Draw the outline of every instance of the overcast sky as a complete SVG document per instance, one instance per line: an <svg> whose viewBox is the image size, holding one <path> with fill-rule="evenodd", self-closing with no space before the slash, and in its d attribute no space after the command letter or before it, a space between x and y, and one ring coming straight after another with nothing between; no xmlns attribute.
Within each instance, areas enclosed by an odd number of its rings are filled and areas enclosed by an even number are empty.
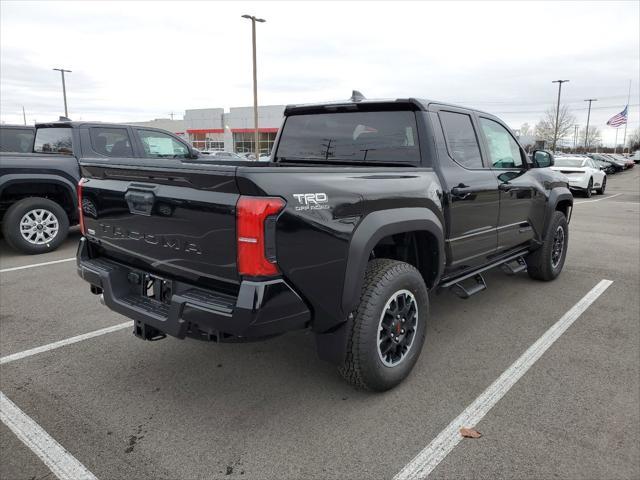
<svg viewBox="0 0 640 480"><path fill-rule="evenodd" d="M568 104L580 125L586 124L586 98L597 98L590 121L602 129L605 142L613 144L614 130L605 126L606 120L624 108L631 79L630 130L639 127L640 2L405 2L84 2L0 2L0 120L7 123L22 123L22 105L26 110L28 123L56 119L63 111L60 75L50 69L61 66L74 72L67 76L69 114L72 119L115 121L141 121L168 116L173 111L181 119L185 109L252 105L251 40L250 22L240 17L244 12L263 17L268 22L258 25L258 76L260 104L283 104L348 98L355 87L369 97L420 97L460 103L494 113L516 128L526 121L533 126L556 100L557 86L553 79L571 79L563 88L563 102Z"/></svg>

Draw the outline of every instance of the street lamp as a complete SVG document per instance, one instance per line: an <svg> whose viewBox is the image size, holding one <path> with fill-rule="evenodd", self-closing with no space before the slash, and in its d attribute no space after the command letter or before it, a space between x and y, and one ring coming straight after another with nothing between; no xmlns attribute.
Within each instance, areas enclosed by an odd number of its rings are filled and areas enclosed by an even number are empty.
<svg viewBox="0 0 640 480"><path fill-rule="evenodd" d="M67 70L60 68L55 68L52 70L56 71L60 71L61 73L62 80L63 94L64 101L65 117L68 118L67 102L66 95L65 74L65 72L69 73L73 73L72 72L71 70Z"/></svg>
<svg viewBox="0 0 640 480"><path fill-rule="evenodd" d="M570 82L568 80L556 80L551 82L560 84L559 85L557 104L556 117L552 151L555 152L556 148L557 137L559 125L559 109L560 105L561 91L562 83Z"/></svg>
<svg viewBox="0 0 640 480"><path fill-rule="evenodd" d="M252 34L253 56L253 85L254 107L254 123L255 133L254 131L255 151L256 161L259 160L259 141L258 118L257 82L257 73L256 50L256 22L264 23L267 20L246 14L241 16L252 21Z"/></svg>
<svg viewBox="0 0 640 480"><path fill-rule="evenodd" d="M584 149L585 147L585 153L587 153L588 145L588 133L589 127L590 115L591 105L593 101L597 101L597 99L591 98L590 99L586 99L583 101L588 101L589 103L588 111L588 115L585 132L585 144Z"/></svg>

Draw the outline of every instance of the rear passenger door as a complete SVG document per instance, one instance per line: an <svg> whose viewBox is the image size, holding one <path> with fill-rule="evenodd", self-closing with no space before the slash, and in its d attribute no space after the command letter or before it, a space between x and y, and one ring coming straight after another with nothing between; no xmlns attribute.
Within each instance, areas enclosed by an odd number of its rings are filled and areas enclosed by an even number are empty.
<svg viewBox="0 0 640 480"><path fill-rule="evenodd" d="M531 174L525 153L508 129L495 119L479 115L478 120L486 156L490 162L491 170L498 184L500 203L500 211L497 231L498 235L498 252L507 250L522 244L527 244L536 235L533 228L534 208L534 202L544 204L545 198L544 194L539 187L535 177Z"/></svg>
<svg viewBox="0 0 640 480"><path fill-rule="evenodd" d="M467 110L444 107L433 114L432 119L441 128L434 128L438 146L438 154L444 192L447 235L447 274L485 263L497 248L497 226L499 211L498 185L494 175L485 162L479 143L479 134L473 114Z"/></svg>

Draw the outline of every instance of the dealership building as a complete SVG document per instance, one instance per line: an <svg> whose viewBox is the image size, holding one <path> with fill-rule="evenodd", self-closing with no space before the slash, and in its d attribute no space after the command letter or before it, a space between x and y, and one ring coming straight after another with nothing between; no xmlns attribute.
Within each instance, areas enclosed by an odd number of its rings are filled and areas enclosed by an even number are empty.
<svg viewBox="0 0 640 480"><path fill-rule="evenodd" d="M143 122L128 122L134 125L159 128L169 131L186 139L195 147L200 150L234 152L238 153L255 152L254 107L231 107L227 113L223 108L190 109L185 111L184 120L159 119ZM260 154L270 154L277 133L283 121L284 104L258 107L259 141Z"/></svg>

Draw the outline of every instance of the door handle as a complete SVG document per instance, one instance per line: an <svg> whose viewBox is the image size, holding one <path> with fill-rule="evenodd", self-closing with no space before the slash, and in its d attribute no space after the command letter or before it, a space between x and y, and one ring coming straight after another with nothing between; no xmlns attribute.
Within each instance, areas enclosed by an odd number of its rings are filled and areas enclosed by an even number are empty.
<svg viewBox="0 0 640 480"><path fill-rule="evenodd" d="M515 188L517 188L513 185L508 183L500 183L498 187L499 189L499 190L507 192Z"/></svg>
<svg viewBox="0 0 640 480"><path fill-rule="evenodd" d="M458 186L452 188L451 190L451 194L456 197L461 199L465 199L466 198L474 192L474 189L468 186L463 184L459 184Z"/></svg>

